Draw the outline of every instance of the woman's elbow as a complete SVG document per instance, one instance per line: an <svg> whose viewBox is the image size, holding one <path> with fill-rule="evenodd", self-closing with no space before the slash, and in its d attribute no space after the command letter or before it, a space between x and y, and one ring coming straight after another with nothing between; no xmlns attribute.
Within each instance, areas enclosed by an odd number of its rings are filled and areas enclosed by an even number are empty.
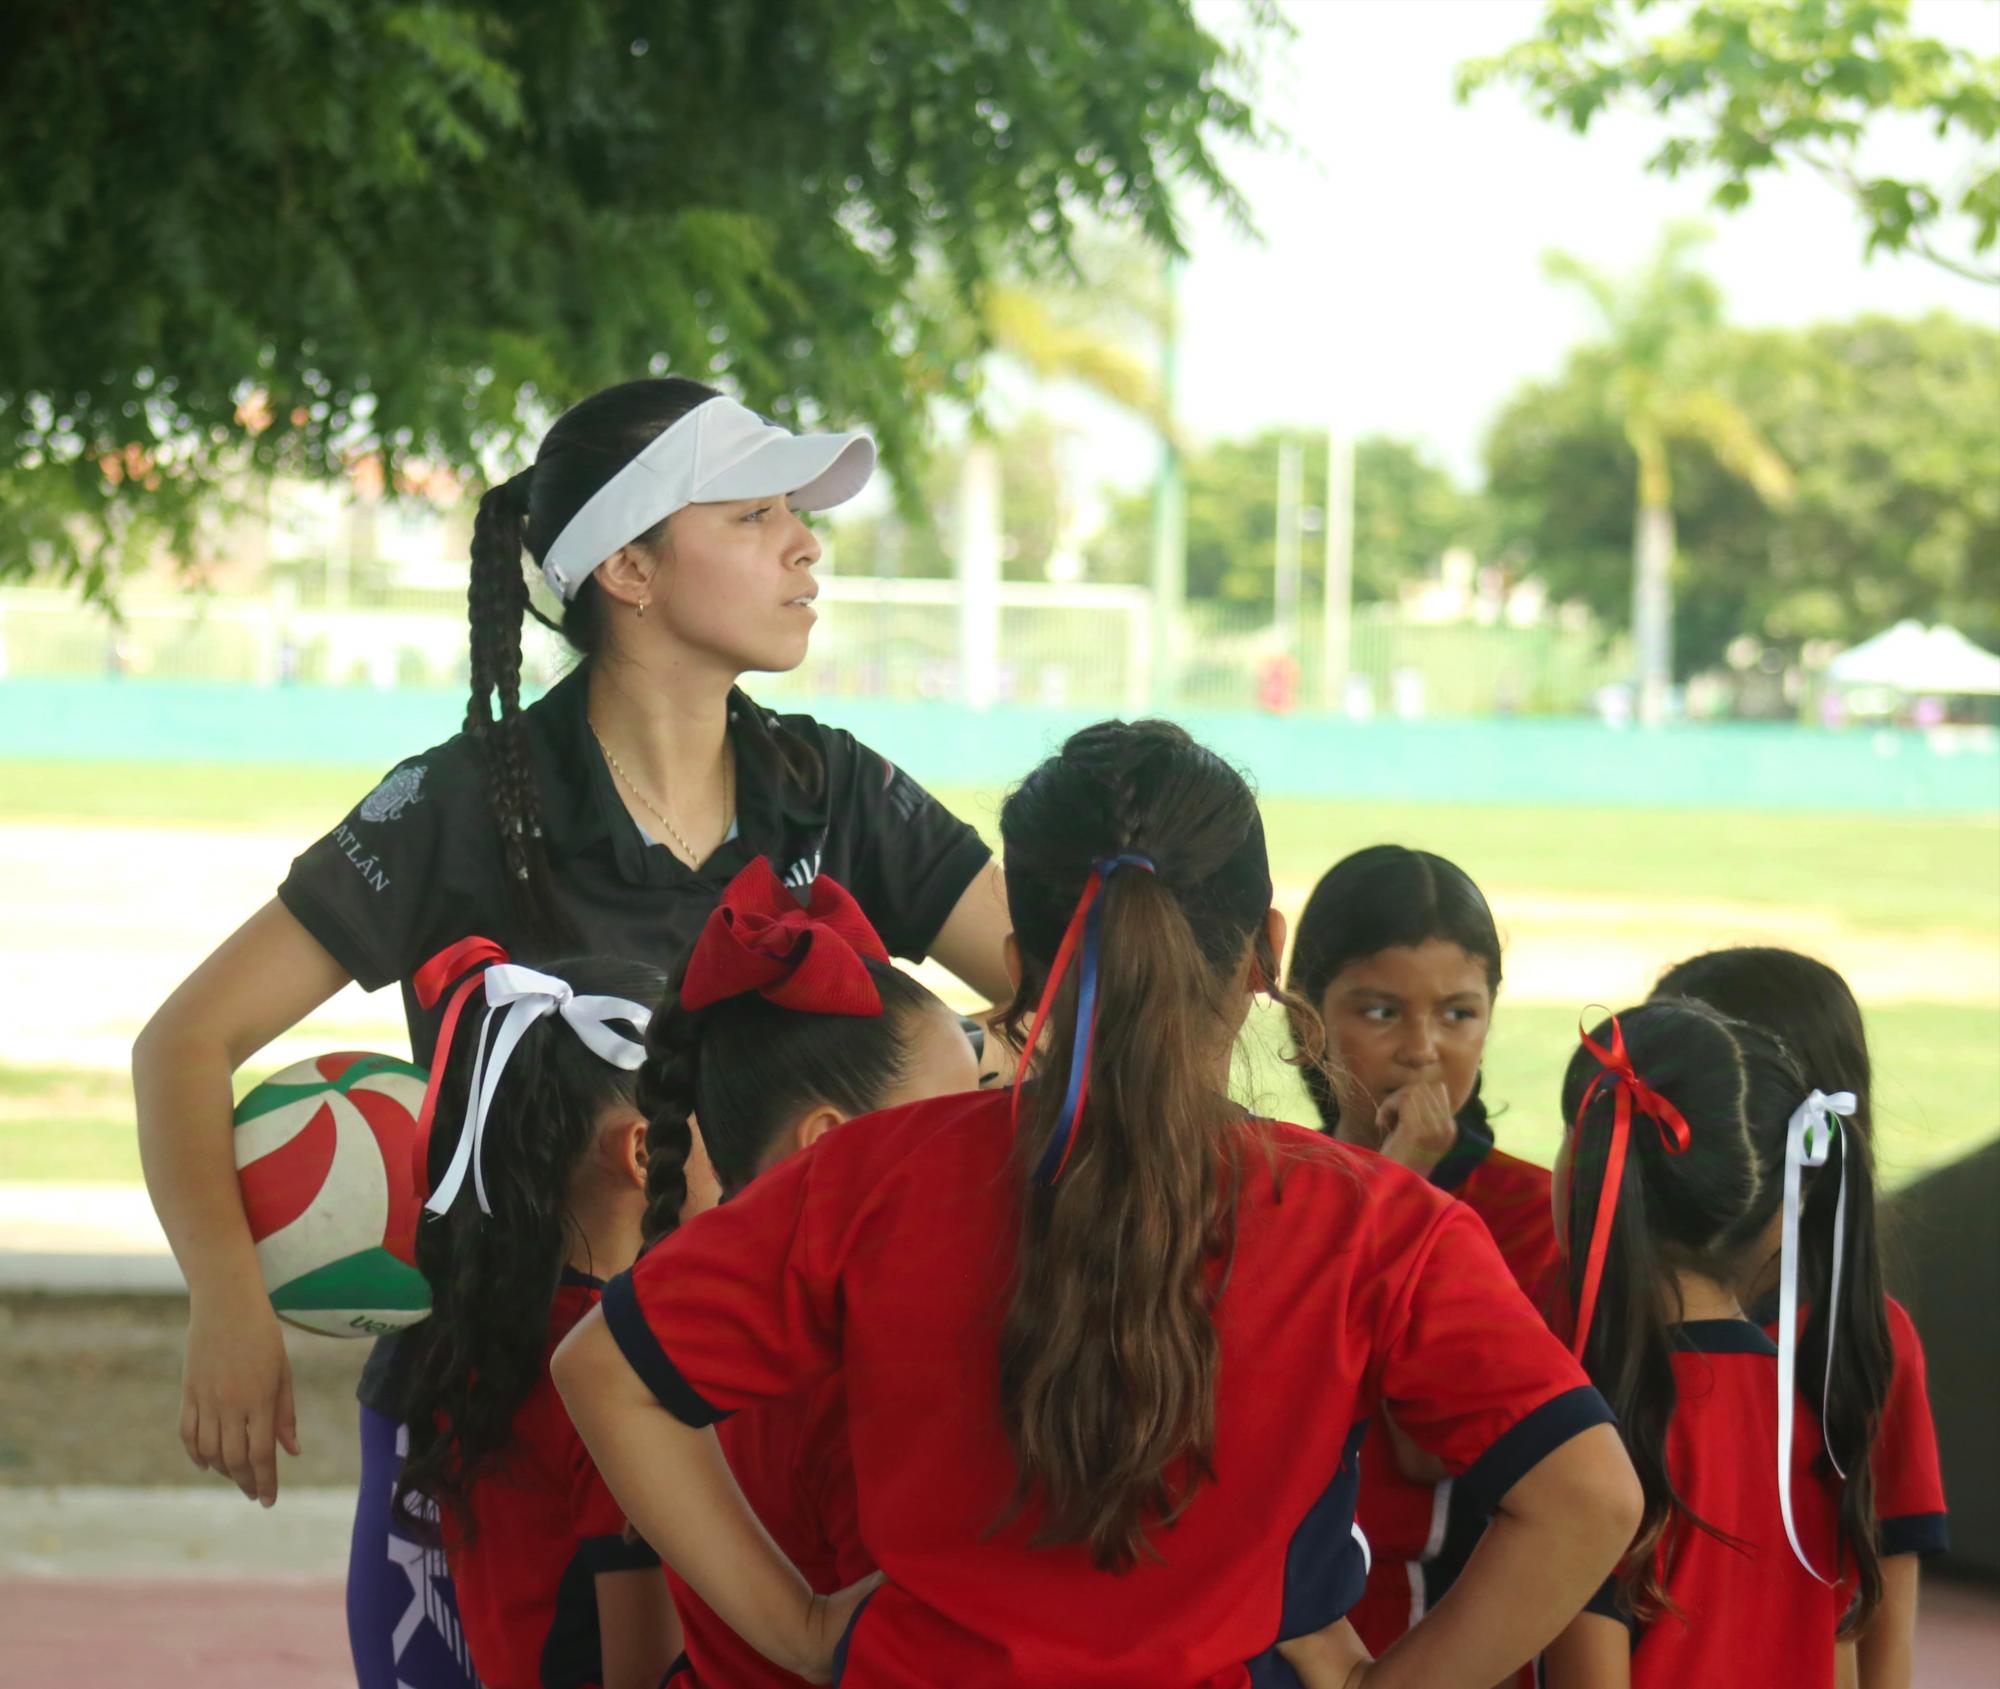
<svg viewBox="0 0 2000 1689"><path fill-rule="evenodd" d="M1645 1497L1617 1429L1607 1424L1590 1427L1564 1444L1524 1477L1502 1503L1504 1510L1518 1517L1560 1526L1568 1540L1588 1545L1610 1564L1628 1547L1641 1522Z"/></svg>

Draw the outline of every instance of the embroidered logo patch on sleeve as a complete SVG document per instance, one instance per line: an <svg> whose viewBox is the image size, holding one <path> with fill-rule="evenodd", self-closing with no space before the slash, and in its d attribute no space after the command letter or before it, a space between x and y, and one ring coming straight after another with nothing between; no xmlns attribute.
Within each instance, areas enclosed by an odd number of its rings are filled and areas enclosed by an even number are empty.
<svg viewBox="0 0 2000 1689"><path fill-rule="evenodd" d="M405 810L421 801L426 765L416 764L395 769L360 803L357 817L364 822L376 823L397 820Z"/></svg>

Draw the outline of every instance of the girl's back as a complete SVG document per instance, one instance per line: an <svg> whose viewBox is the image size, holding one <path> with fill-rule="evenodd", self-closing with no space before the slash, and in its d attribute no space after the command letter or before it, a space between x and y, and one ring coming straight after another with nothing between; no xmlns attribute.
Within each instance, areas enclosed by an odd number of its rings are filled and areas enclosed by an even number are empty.
<svg viewBox="0 0 2000 1689"><path fill-rule="evenodd" d="M643 1544L626 1541L624 1514L601 1479L551 1382L544 1374L514 1417L508 1444L493 1468L474 1481L468 1499L470 1531L447 1511L440 1523L472 1659L485 1689L541 1689L596 1684L602 1677L602 1649L595 1576L658 1566L658 1557ZM598 1280L566 1269L549 1321L549 1352L596 1303L602 1287Z"/></svg>
<svg viewBox="0 0 2000 1689"><path fill-rule="evenodd" d="M870 1685L1227 1686L1287 1681L1270 1652L1278 1639L1330 1624L1358 1594L1364 1565L1352 1534L1355 1438L1380 1399L1392 1397L1406 1429L1491 1502L1553 1447L1605 1417L1601 1402L1510 1282L1475 1216L1385 1160L1289 1126L1249 1126L1233 1256L1212 1264L1220 1358L1212 1477L1127 1573L1097 1571L1086 1546L1034 1546L1036 1509L1008 1517L1018 1471L1001 1416L999 1361L1019 1228L1006 1097L978 1094L925 1103L840 1129L723 1208L684 1227L609 1291L606 1315L630 1362L681 1417L713 1417L844 1371L863 1542L888 1579L851 1628L841 1681Z"/></svg>
<svg viewBox="0 0 2000 1689"><path fill-rule="evenodd" d="M1683 1503L1728 1540L1684 1527L1666 1556L1664 1587L1675 1610L1633 1626L1633 1689L1698 1684L1831 1684L1836 1632L1852 1593L1851 1584L1821 1584L1796 1560L1784 1536L1776 1479L1776 1346L1748 1320L1699 1320L1677 1327L1673 1368L1678 1396L1667 1437L1667 1467ZM1837 1503L1814 1458L1820 1451L1811 1405L1801 1400L1797 1416L1791 1504L1800 1542L1818 1569L1832 1577L1839 1552ZM1601 1596L1591 1610L1617 1613Z"/></svg>

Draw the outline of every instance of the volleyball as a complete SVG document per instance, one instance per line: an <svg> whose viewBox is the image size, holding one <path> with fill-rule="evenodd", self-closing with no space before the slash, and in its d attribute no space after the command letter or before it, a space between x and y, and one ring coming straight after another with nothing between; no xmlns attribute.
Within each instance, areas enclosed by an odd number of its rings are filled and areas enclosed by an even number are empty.
<svg viewBox="0 0 2000 1689"><path fill-rule="evenodd" d="M262 1081L236 1105L234 1141L240 1188L265 1285L279 1317L304 1329L340 1337L372 1337L404 1329L430 1312L430 1291L413 1258L422 1195L415 1168L416 1127L428 1076L408 1061L377 1054L339 1053L299 1062Z"/></svg>

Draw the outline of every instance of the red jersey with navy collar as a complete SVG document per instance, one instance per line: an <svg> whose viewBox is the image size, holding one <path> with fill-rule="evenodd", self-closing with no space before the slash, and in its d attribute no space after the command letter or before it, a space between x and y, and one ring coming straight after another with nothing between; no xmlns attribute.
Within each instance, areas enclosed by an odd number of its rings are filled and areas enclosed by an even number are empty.
<svg viewBox="0 0 2000 1689"><path fill-rule="evenodd" d="M624 1541L625 1515L598 1474L547 1373L545 1357L542 1377L516 1415L509 1444L492 1470L474 1483L469 1500L474 1529L467 1535L445 1520L445 1548L467 1643L483 1689L594 1689L601 1683L601 1652L594 1578L599 1573L658 1567L651 1549ZM602 1282L566 1268L550 1315L548 1353L600 1299Z"/></svg>
<svg viewBox="0 0 2000 1689"><path fill-rule="evenodd" d="M1469 1505L1453 1482L1429 1483L1404 1476L1386 1425L1378 1418L1365 1434L1360 1457L1359 1521L1374 1554L1363 1599L1348 1616L1370 1651L1379 1655L1421 1618L1450 1586L1486 1527L1486 1511ZM1545 1315L1556 1297L1560 1261L1553 1221L1549 1170L1499 1151L1483 1125L1462 1122L1459 1141L1432 1173L1432 1183L1459 1199L1484 1222L1513 1281Z"/></svg>
<svg viewBox="0 0 2000 1689"><path fill-rule="evenodd" d="M1883 1298L1891 1344L1893 1371L1871 1457L1876 1515L1880 1525L1880 1552L1885 1556L1909 1553L1931 1555L1949 1548L1949 1517L1942 1479L1934 1422L1928 1397L1926 1361L1920 1337L1906 1308L1893 1297ZM1777 1335L1775 1296L1757 1310L1768 1334Z"/></svg>
<svg viewBox="0 0 2000 1689"><path fill-rule="evenodd" d="M862 1543L887 1580L862 1606L842 1645L836 1680L855 1689L1234 1689L1291 1681L1274 1645L1333 1623L1358 1596L1364 1566L1352 1532L1358 1430L1381 1403L1488 1506L1560 1443L1609 1417L1603 1402L1517 1289L1473 1213L1382 1158L1289 1126L1247 1122L1234 1244L1213 1314L1219 1347L1214 1477L1129 1572L1099 1572L1082 1546L1031 1547L1039 1510L1008 1511L1018 1476L1000 1413L999 1354L1020 1224L1006 1094L977 1093L922 1102L835 1129L725 1204L685 1225L606 1289L605 1320L628 1359L670 1412L695 1425L844 1376Z"/></svg>
<svg viewBox="0 0 2000 1689"><path fill-rule="evenodd" d="M860 1541L854 1474L848 1446L845 1392L837 1375L799 1396L761 1403L722 1420L715 1428L733 1475L759 1521L815 1591L830 1594L857 1581L874 1569ZM669 1567L667 1576L684 1632L685 1662L672 1678L672 1689L807 1689L807 1681L774 1664L738 1636Z"/></svg>
<svg viewBox="0 0 2000 1689"><path fill-rule="evenodd" d="M1796 1558L1783 1531L1777 1483L1776 1345L1749 1319L1691 1321L1676 1328L1673 1364L1677 1398L1667 1437L1667 1470L1686 1509L1724 1535L1722 1539L1682 1521L1670 1547L1663 1547L1665 1587L1674 1609L1642 1623L1622 1611L1609 1584L1586 1610L1624 1620L1632 1631L1631 1689L1685 1689L1692 1685L1786 1685L1788 1689L1829 1689L1834 1682L1836 1634L1853 1596L1852 1564L1841 1555L1835 1480L1824 1472L1816 1417L1802 1395L1797 1402L1791 1467L1793 1518L1801 1548L1831 1584L1818 1581Z"/></svg>

